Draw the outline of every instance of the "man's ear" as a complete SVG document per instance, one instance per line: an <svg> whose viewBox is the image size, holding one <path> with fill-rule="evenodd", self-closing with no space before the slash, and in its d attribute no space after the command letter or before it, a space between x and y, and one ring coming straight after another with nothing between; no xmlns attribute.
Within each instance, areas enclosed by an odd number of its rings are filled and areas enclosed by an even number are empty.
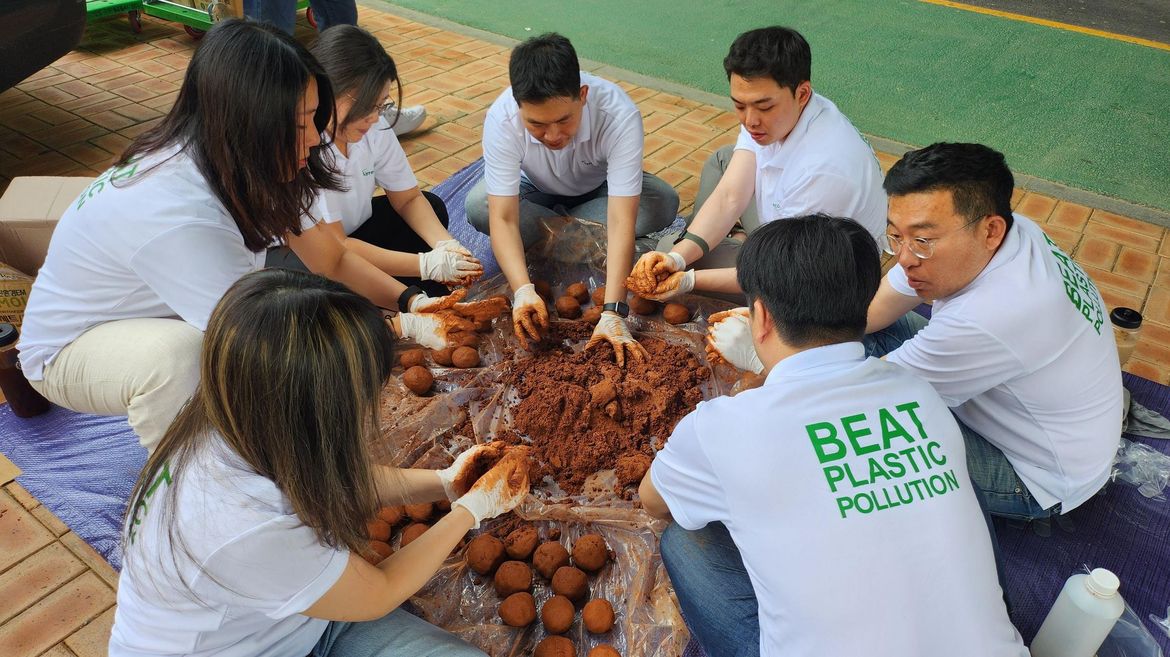
<svg viewBox="0 0 1170 657"><path fill-rule="evenodd" d="M583 103L586 101L589 89L589 85L582 85L580 89L579 100Z"/></svg>
<svg viewBox="0 0 1170 657"><path fill-rule="evenodd" d="M757 298L752 301L750 317L750 326L757 342L763 342L765 338L773 333L775 329L774 321L770 313L762 301Z"/></svg>
<svg viewBox="0 0 1170 657"><path fill-rule="evenodd" d="M985 247L990 251L993 251L999 247L1006 237L1007 224L1004 218L998 215L991 215L987 220L984 226L986 232L984 236Z"/></svg>

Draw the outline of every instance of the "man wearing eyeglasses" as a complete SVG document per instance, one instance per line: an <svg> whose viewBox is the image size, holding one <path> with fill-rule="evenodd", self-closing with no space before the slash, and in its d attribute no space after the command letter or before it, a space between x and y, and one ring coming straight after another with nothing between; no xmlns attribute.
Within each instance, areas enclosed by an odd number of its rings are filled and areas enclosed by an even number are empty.
<svg viewBox="0 0 1170 657"><path fill-rule="evenodd" d="M869 355L882 356L930 382L951 408L964 433L971 480L983 490L989 513L1029 520L1067 513L1086 501L1106 483L1118 444L1123 412L1120 366L1104 302L1086 273L1029 219L1012 213L1010 205L1014 182L1003 155L983 145L941 143L908 153L891 168L883 184L889 198L885 250L898 258L869 307L866 344ZM934 302L929 322L911 311L923 301Z"/></svg>

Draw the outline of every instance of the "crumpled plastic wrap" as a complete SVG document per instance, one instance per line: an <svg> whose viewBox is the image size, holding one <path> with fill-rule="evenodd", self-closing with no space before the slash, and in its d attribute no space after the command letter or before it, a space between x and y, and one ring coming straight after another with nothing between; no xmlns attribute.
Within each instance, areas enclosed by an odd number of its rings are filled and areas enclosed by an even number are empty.
<svg viewBox="0 0 1170 657"><path fill-rule="evenodd" d="M1163 652L1155 639L1145 627L1132 607L1126 602L1124 611L1096 653L1096 657L1163 657ZM1092 571L1087 565L1082 565L1082 573L1087 574ZM1122 590L1124 602L1124 583Z"/></svg>
<svg viewBox="0 0 1170 657"><path fill-rule="evenodd" d="M581 494L567 498L551 481L533 482L533 491L514 514L538 527L543 535L556 526L567 549L583 533L599 533L606 539L615 559L597 576L590 578L590 598L604 597L615 607L615 628L606 635L592 636L583 629L579 611L568 635L582 656L595 645L608 642L626 657L680 655L688 637L658 552L658 537L665 525L619 494L612 469L594 474ZM445 468L459 452L476 443L488 442L511 422L511 410L519 401L513 388L505 383L512 361L528 357L515 340L509 315L496 320L480 346L482 367L466 370L429 365L435 377L434 392L430 397L416 397L394 376L384 392L382 437L370 446L374 461L405 467ZM488 578L481 578L467 568L461 548L455 551L435 576L410 602L421 617L454 633L492 655L528 655L546 634L539 619L527 628L508 628L496 614L500 601ZM605 227L565 218L547 220L547 239L528 251L531 278L549 281L558 295L571 283L584 282L592 289L605 283ZM707 363L702 341L706 331L706 317L733 304L700 296L690 296L680 300L694 310L693 321L673 327L658 317L631 316L629 324L636 337L656 337L685 346L703 363ZM728 365L717 365L702 390L704 400L732 392L742 374ZM479 282L470 290L469 299L503 293L511 298L505 279L499 276ZM552 594L548 584L536 576L533 591L539 609ZM484 523L479 532L490 531L503 519ZM575 350L584 349L584 340L568 345Z"/></svg>
<svg viewBox="0 0 1170 657"><path fill-rule="evenodd" d="M1166 501L1164 490L1170 483L1170 457L1145 444L1122 438L1118 450L1112 475L1113 479L1134 485L1143 496L1160 501Z"/></svg>

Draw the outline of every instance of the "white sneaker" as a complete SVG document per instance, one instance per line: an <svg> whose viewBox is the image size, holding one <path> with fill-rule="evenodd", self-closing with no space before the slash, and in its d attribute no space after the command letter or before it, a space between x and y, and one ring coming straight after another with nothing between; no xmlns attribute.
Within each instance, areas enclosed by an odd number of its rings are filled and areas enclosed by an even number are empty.
<svg viewBox="0 0 1170 657"><path fill-rule="evenodd" d="M396 135L402 136L419 129L424 122L427 116L426 108L422 105L403 108L400 109L393 105L386 109L383 115L391 125Z"/></svg>

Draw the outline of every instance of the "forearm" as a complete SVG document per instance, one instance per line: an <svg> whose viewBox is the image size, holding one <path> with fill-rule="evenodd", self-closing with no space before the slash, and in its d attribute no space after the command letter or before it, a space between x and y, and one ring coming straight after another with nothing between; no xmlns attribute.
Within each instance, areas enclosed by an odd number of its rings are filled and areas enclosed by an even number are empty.
<svg viewBox="0 0 1170 657"><path fill-rule="evenodd" d="M493 252L510 286L513 291L531 282L528 273L519 223L519 197L489 197L489 219L491 242Z"/></svg>
<svg viewBox="0 0 1170 657"><path fill-rule="evenodd" d="M431 247L441 241L453 239L447 229L443 227L430 203L418 188L406 192L389 194L393 206L409 227ZM397 204L393 203L399 194L406 196Z"/></svg>
<svg viewBox="0 0 1170 657"><path fill-rule="evenodd" d="M710 248L714 248L726 237L746 206L746 203L741 203L729 193L722 193L713 193L703 205L688 228L687 231L703 239ZM700 246L690 239L680 241L671 250L680 253L689 265L700 259L704 255Z"/></svg>
<svg viewBox="0 0 1170 657"><path fill-rule="evenodd" d="M607 262L605 302L610 303L626 300L625 282L632 268L635 240L635 227L639 197L609 197L607 213Z"/></svg>
<svg viewBox="0 0 1170 657"><path fill-rule="evenodd" d="M723 268L719 269L695 270L695 290L728 293L742 293L737 278L737 272L735 268Z"/></svg>
<svg viewBox="0 0 1170 657"><path fill-rule="evenodd" d="M398 300L406 286L347 248L329 272L315 272L341 283L370 300L377 306L393 309L397 307Z"/></svg>
<svg viewBox="0 0 1170 657"><path fill-rule="evenodd" d="M377 567L386 575L387 585L385 592L385 613L389 613L410 598L430 580L474 524L475 520L466 509L457 506L429 529L408 545L381 562Z"/></svg>
<svg viewBox="0 0 1170 657"><path fill-rule="evenodd" d="M383 272L391 276L403 276L416 277L420 276L419 255L414 253L407 253L388 250L358 239L347 237L343 242L347 250L357 254Z"/></svg>
<svg viewBox="0 0 1170 657"><path fill-rule="evenodd" d="M397 468L375 464L372 469L379 496L379 501L382 506L394 506L446 500L447 496L441 481L436 470L412 468Z"/></svg>

